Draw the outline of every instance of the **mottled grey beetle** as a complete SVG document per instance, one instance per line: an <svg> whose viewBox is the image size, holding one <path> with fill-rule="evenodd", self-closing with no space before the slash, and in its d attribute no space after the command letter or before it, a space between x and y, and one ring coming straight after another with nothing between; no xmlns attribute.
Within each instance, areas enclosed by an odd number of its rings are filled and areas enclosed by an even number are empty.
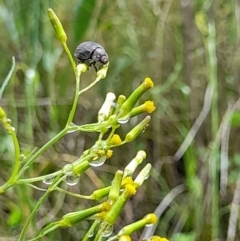
<svg viewBox="0 0 240 241"><path fill-rule="evenodd" d="M102 64L107 64L109 60L108 56L104 48L99 44L94 42L89 41L79 44L74 53L74 55L79 61L79 62L87 64L89 66L93 66L97 73L97 67L94 65L98 62L100 62Z"/></svg>

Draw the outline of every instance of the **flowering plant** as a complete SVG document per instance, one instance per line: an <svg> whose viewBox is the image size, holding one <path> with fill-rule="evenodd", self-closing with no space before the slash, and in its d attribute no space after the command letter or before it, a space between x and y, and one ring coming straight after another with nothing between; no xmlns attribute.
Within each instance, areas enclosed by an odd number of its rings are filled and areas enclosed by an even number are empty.
<svg viewBox="0 0 240 241"><path fill-rule="evenodd" d="M64 192L66 194L78 198L94 200L101 200L101 203L89 208L82 210L74 211L63 215L61 219L47 224L35 237L28 240L37 240L59 228L66 228L71 227L83 220L93 220L93 223L82 240L87 240L94 235L95 241L108 237L108 241L115 240L127 241L132 239L130 237L132 233L146 225L152 225L157 223L157 218L155 214L151 213L146 215L140 220L124 227L114 235L110 237L113 231L113 227L128 200L133 196L149 176L151 169L151 164L146 164L139 173L136 178L132 178L137 167L141 165L146 156L145 151L139 150L136 155L123 170L118 170L115 175L111 183L106 187L96 190L91 194L87 196L78 194L65 190L60 184L63 182L70 186L76 185L79 181L80 175L90 168L100 166L104 164L106 160L112 157L114 148L135 140L148 126L151 118L149 114L122 138L114 132L124 124L128 123L131 118L142 113L150 113L154 111L155 107L153 101L148 101L136 107L136 104L144 93L155 85L150 78L146 78L140 86L134 90L128 98L122 95L118 97L115 104L116 97L114 93L108 93L104 102L98 113L98 122L79 126L73 123L73 120L78 101L80 95L88 90L101 80L105 78L109 67L109 63L102 65L97 72L95 81L85 88L81 90L81 77L87 71L88 67L85 63L80 63L76 65L67 45L67 37L61 23L55 14L52 9L48 9L48 14L58 38L68 56L75 75L76 83L74 101L65 128L50 140L37 151L32 153L26 157L22 155L19 143L13 127L4 110L0 106L0 120L3 126L12 138L15 149L15 163L12 173L9 178L0 188L0 194L4 194L6 190L18 184L29 185L34 188L39 189L34 183L41 181L48 187L42 190L44 193L35 206L32 211L23 227L19 237L19 241L23 241L26 236L28 227L48 196L54 191ZM30 178L23 178L24 173L29 169L37 158L51 146L66 134L78 131L85 132L95 132L99 134L98 138L94 145L88 149L84 151L80 157L70 164L65 165L62 169L46 175ZM152 236L146 240L153 240L166 241L167 239L156 236Z"/></svg>

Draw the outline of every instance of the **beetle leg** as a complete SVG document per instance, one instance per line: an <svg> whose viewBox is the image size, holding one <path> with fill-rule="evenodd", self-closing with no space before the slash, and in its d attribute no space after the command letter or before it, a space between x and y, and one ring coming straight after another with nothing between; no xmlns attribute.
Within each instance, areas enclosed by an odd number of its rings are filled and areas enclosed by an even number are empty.
<svg viewBox="0 0 240 241"><path fill-rule="evenodd" d="M97 73L97 70L98 72L96 65L95 67L96 62L93 62L92 65Z"/></svg>
<svg viewBox="0 0 240 241"><path fill-rule="evenodd" d="M97 69L95 65L96 63L96 62L92 60L89 60L88 63L89 67L94 67L94 68L97 73Z"/></svg>

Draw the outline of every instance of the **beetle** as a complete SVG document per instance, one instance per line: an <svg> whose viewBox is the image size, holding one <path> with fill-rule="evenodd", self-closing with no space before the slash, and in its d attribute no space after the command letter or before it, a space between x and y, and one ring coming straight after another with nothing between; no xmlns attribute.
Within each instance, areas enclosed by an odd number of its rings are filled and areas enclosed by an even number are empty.
<svg viewBox="0 0 240 241"><path fill-rule="evenodd" d="M92 65L97 73L97 67L95 66L97 62L100 62L102 64L107 64L109 60L109 59L108 55L103 47L99 44L91 41L87 41L80 44L76 49L74 53L74 56L78 59L80 63L84 63L91 67Z"/></svg>

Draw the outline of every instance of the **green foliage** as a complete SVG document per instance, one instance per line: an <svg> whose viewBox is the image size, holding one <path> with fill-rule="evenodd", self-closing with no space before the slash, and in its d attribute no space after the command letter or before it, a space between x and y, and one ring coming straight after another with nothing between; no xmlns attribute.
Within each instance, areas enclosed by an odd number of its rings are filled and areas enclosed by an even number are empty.
<svg viewBox="0 0 240 241"><path fill-rule="evenodd" d="M113 93L108 93L105 101L98 113L98 122L82 125L77 125L72 122L77 108L79 97L100 81L106 77L109 63L100 66L97 71L95 80L83 89L81 85L81 77L91 66L80 62L77 66L67 45L67 36L63 27L60 21L52 9L48 8L48 14L58 39L62 45L69 59L76 79L74 100L65 127L48 141L38 150L29 154L27 157L20 153L20 148L18 139L15 133L16 130L8 116L2 107L0 107L0 121L6 132L11 136L14 147L13 151L15 155L14 157L13 170L10 176L0 187L0 194L4 194L9 189L18 185L24 185L23 189L28 186L45 192L31 209L29 217L27 217L19 236L18 240L21 241L25 239L30 224L33 225L34 219L39 209L53 191L58 191L67 195L83 199L98 200L102 201L100 204L78 211L69 212L63 215L61 219L57 221L51 222L35 234L31 240L37 240L60 228L70 228L82 221L88 219L95 221L86 233L82 240L88 240L91 231L96 233L94 240L102 240L103 237L109 237L112 233L113 227L127 202L129 198L136 194L137 190L150 175L151 165L147 164L140 172L137 177L133 180L133 175L136 169L146 157L145 151L138 151L136 156L123 171L117 171L114 179L110 185L95 191L89 196L77 194L66 190L62 185L63 180L69 186L74 186L78 183L80 176L91 167L95 167L102 166L113 154L112 148L131 142L147 128L150 120L150 116L148 116L127 133L123 141L115 132L121 125L128 123L131 117L141 114L145 112L150 113L155 110L153 102L149 101L142 105L137 107L135 105L143 94L154 85L150 78L145 78L144 82L127 98L120 97L118 103L114 106L114 101L116 97ZM77 131L93 133L91 132L99 133L99 137L93 146L85 150L78 159L67 165L57 171L31 178L22 178L26 171L30 168L40 155L47 151L52 145L67 134L72 133ZM127 227L108 240L122 239L122 236L130 235L135 231L147 225L151 225L157 223L157 218L155 214L150 214L134 224L128 226L130 231L126 232ZM7 224L12 227L18 224L23 217L21 211L14 205L11 209ZM28 69L26 73L26 78L27 86L32 84L38 80L36 73L33 69ZM13 65L7 78L4 82L4 88L9 81L15 70L15 61L13 61ZM33 183L41 181L49 188L44 189L33 184ZM34 95L34 88L29 88L30 95ZM26 198L28 198L28 191L26 194ZM104 138L107 134L108 138Z"/></svg>
<svg viewBox="0 0 240 241"><path fill-rule="evenodd" d="M239 5L237 1L211 1L207 0L187 1L121 1L107 0L103 1L79 0L65 1L61 0L19 1L8 0L0 2L0 44L2 56L0 60L0 105L11 119L16 132L22 153L27 157L32 155L50 139L64 129L71 109L74 97L74 75L61 45L56 39L46 13L49 7L53 8L60 18L68 37L68 44L71 54L79 43L88 40L98 42L106 48L110 58L110 66L106 79L84 94L80 96L73 121L78 126L96 122L98 110L107 92L112 91L118 96L123 93L128 97L148 73L154 81L155 87L147 92L142 99L152 99L157 107L152 117L150 126L143 134L127 145L120 146L114 150L114 157L100 170L87 170L84 174L84 185L78 185L68 191L86 194L110 183L119 167L125 167L135 154L136 150L145 149L148 155L148 161L153 165L151 178L129 202L128 210L122 214L119 226L129 225L129 220L140 220L143 214L161 206L160 219L155 232L175 240L225 240L230 241L240 239L239 218L232 222L231 210L234 214L233 196L238 196L239 164L239 62L239 44L240 40L238 14ZM98 137L97 133L77 132L66 135L38 157L24 175L24 178L38 177L56 172L75 160L87 149L91 148ZM17 194L12 187L0 197L0 236L17 236L43 192L20 184ZM80 210L91 206L90 201L80 202L59 190L51 193L38 213L39 221L34 225L30 225L30 229L38 229L48 223L60 220L63 215L75 209ZM9 135L0 127L0 186L7 181L14 165L14 146ZM90 227L88 222L73 227L65 240L79 240ZM142 119L138 116L117 130L117 134L124 136ZM85 73L82 83L83 89L95 80L95 72L90 70ZM47 237L51 240L62 240L63 233L57 229ZM10 80L7 77L12 65L12 55L16 60L16 67ZM183 182L186 186L186 190L174 195L174 190ZM16 206L20 197L19 208L24 211L21 218L17 214ZM137 241L142 233L138 232L132 236ZM29 193L27 200L22 193ZM235 203L239 206L239 200L235 199Z"/></svg>
<svg viewBox="0 0 240 241"><path fill-rule="evenodd" d="M195 234L191 233L193 234L177 234L173 236L171 240L174 241L192 241L196 240L196 238Z"/></svg>
<svg viewBox="0 0 240 241"><path fill-rule="evenodd" d="M73 23L74 28L75 40L77 41L83 37L83 36L86 32L88 28L92 18L93 17L92 14L96 8L96 0L80 0L77 5L74 11L74 25Z"/></svg>

